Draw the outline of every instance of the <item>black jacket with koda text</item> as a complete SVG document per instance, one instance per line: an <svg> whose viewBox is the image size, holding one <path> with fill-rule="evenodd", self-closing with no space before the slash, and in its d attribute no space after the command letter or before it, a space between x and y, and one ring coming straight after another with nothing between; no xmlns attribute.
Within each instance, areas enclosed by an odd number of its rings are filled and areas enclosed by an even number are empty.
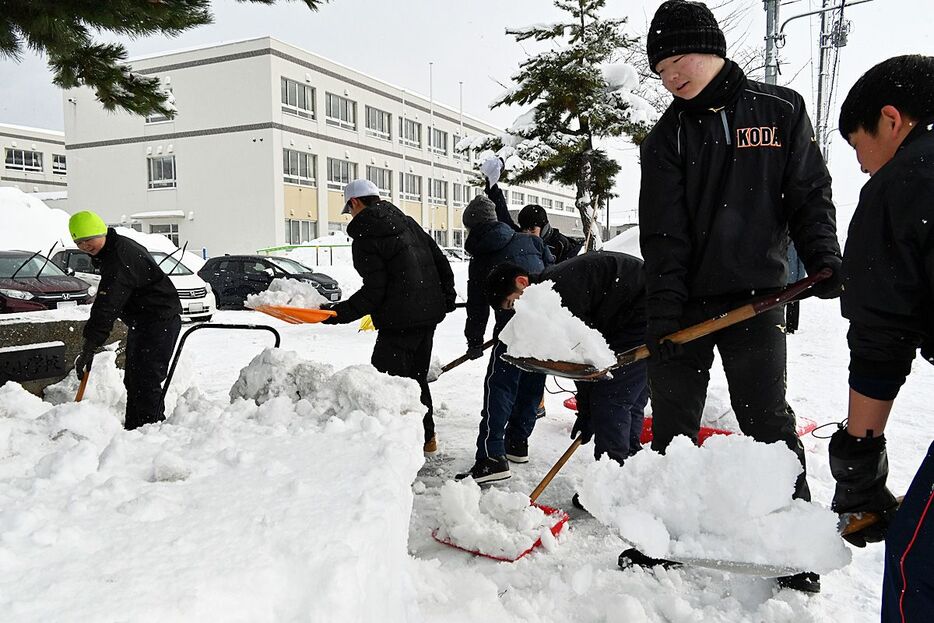
<svg viewBox="0 0 934 623"><path fill-rule="evenodd" d="M91 262L100 270L101 278L97 295L83 332L84 339L96 348L104 344L111 331L116 318L120 318L131 327L154 321L166 320L182 312L178 293L171 281L145 248L134 240L116 233L113 228L108 228L105 244Z"/></svg>
<svg viewBox="0 0 934 623"><path fill-rule="evenodd" d="M747 80L741 69L729 59L723 69L701 93L691 100L676 98L641 145L640 239L646 270L648 319L679 319L686 300L716 296L747 298L752 291L783 287L788 280L787 250L789 235L809 272L816 272L829 256L840 257L829 173L815 140L801 95L789 89Z"/></svg>

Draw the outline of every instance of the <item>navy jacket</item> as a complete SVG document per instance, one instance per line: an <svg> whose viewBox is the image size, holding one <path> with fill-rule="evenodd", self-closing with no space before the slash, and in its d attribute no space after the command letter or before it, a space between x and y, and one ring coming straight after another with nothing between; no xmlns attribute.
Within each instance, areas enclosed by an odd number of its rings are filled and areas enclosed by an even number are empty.
<svg viewBox="0 0 934 623"><path fill-rule="evenodd" d="M551 264L551 256L540 237L514 231L509 225L498 221L480 223L469 232L464 247L471 256L468 272L467 318L465 328L465 334L469 346L474 347L482 345L490 310L485 291L485 281L491 270L498 265L507 262L518 264L532 274L541 273L547 264ZM499 332L513 314L512 310L496 310L495 317L494 338L498 337Z"/></svg>

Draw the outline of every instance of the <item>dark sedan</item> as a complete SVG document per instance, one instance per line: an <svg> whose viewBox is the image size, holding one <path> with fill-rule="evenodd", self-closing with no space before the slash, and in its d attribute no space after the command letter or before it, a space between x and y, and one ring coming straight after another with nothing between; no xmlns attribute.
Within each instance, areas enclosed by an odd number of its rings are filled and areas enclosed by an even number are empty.
<svg viewBox="0 0 934 623"><path fill-rule="evenodd" d="M291 259L279 257L254 255L227 255L209 259L197 273L203 280L209 283L215 292L217 308L243 308L247 296L265 291L275 277L300 280L309 283L323 296L330 301L339 301L342 294L338 283L332 278L321 273L314 272L309 268Z"/></svg>
<svg viewBox="0 0 934 623"><path fill-rule="evenodd" d="M96 293L95 289L81 280L66 274L42 255L23 251L0 251L0 313L12 313L52 309L90 303Z"/></svg>

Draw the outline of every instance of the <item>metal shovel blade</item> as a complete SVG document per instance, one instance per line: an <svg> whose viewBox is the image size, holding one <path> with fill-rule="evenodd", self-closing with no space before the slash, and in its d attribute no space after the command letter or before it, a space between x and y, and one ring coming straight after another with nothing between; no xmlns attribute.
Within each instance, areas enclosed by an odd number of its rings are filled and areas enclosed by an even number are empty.
<svg viewBox="0 0 934 623"><path fill-rule="evenodd" d="M515 357L504 353L500 359L524 371L544 374L577 380L596 380L605 376L610 369L600 369L588 364L542 360L526 357Z"/></svg>

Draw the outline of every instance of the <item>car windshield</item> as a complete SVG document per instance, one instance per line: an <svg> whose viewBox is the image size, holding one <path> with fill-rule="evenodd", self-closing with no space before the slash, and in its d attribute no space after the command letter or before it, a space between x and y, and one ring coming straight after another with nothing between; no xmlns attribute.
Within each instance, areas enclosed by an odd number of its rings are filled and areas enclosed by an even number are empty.
<svg viewBox="0 0 934 623"><path fill-rule="evenodd" d="M267 259L280 269L290 274L310 273L314 272L311 269L293 260L277 257L269 257Z"/></svg>
<svg viewBox="0 0 934 623"><path fill-rule="evenodd" d="M164 252L154 251L150 251L150 254L163 271L169 275L177 276L192 275L192 271L183 264L178 261L178 253L170 257Z"/></svg>
<svg viewBox="0 0 934 623"><path fill-rule="evenodd" d="M29 260L18 272L16 272L20 267L29 257L28 255L19 255L15 256L6 256L0 257L0 278L11 278L15 271L17 278L35 278L41 269L41 276L64 276L65 274L61 269L50 262L46 262L46 258L41 255L37 255Z"/></svg>

